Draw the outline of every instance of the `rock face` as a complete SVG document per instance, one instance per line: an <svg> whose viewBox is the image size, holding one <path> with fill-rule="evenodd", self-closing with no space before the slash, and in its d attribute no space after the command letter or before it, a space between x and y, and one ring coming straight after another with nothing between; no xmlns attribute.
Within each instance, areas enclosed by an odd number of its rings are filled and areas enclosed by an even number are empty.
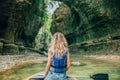
<svg viewBox="0 0 120 80"><path fill-rule="evenodd" d="M42 17L44 13L45 6L44 5L44 0L1 0L0 3L0 39L4 39L3 48L7 45L15 44L17 46L21 45L25 46L30 47L34 46L34 41L35 37L39 30L39 29L43 24ZM0 50L2 45L0 43ZM15 49L16 51L16 48L14 45ZM1 49L0 51L1 53Z"/></svg>
<svg viewBox="0 0 120 80"><path fill-rule="evenodd" d="M53 20L52 24L51 29L52 34L56 32L57 31L63 32L65 35L72 51L89 52L96 51L96 52L100 51L100 53L107 51L110 53L116 52L120 53L120 4L119 6L120 0L60 0L62 1L67 5L61 4L61 6L54 12L53 16ZM46 6L44 0L0 0L0 53L4 54L4 52L9 52L13 54L18 53L20 52L18 51L26 52L25 49L27 47L32 47L35 45L34 41L37 34L42 25L43 25L44 21L43 17L45 17L44 15ZM50 39L46 33L42 33L40 41L43 45L43 47L44 51L47 46L46 47L46 43L49 43L49 39ZM44 39L48 38L47 39L47 40ZM33 49L29 48L30 49L32 50Z"/></svg>
<svg viewBox="0 0 120 80"><path fill-rule="evenodd" d="M58 7L56 11L54 12L52 25L51 30L52 33L55 33L57 31L61 31L65 34L70 34L68 33L73 32L71 31L73 27L71 25L71 19L70 15L71 17L71 12L70 8L66 5L60 5L62 6Z"/></svg>
<svg viewBox="0 0 120 80"><path fill-rule="evenodd" d="M103 52L107 50L109 52L107 53L113 52L115 51L119 53L120 43L120 5L119 6L120 1L118 0L111 0L107 1L103 0L63 0L64 3L68 6L66 11L66 6L62 6L56 10L53 16L53 23L51 27L51 32L53 33L57 31L63 32L65 35L72 50L75 51L79 51L77 50L84 51L103 51Z"/></svg>
<svg viewBox="0 0 120 80"><path fill-rule="evenodd" d="M14 44L4 44L3 48L4 46L3 51L4 53L8 53L11 54L9 53L16 54L18 53L18 46Z"/></svg>

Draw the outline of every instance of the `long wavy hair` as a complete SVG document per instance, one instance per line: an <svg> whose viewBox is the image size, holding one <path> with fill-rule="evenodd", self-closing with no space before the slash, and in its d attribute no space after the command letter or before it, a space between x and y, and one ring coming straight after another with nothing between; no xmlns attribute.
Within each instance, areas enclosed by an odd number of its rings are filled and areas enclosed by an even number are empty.
<svg viewBox="0 0 120 80"><path fill-rule="evenodd" d="M52 38L50 47L54 53L55 54L59 55L57 56L62 56L66 48L67 46L68 48L68 44L66 39L64 35L60 32L56 32L53 36Z"/></svg>

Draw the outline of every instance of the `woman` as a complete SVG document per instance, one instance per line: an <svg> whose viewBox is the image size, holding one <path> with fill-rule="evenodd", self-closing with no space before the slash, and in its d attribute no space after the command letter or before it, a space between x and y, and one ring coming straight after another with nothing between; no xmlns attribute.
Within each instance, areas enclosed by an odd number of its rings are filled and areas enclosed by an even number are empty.
<svg viewBox="0 0 120 80"><path fill-rule="evenodd" d="M48 51L48 60L46 66L46 68L44 76L45 79L43 80L67 80L66 73L67 69L68 70L70 66L70 54L68 49L68 45L66 40L63 34L59 32L56 32L53 36L52 38L50 47Z"/></svg>

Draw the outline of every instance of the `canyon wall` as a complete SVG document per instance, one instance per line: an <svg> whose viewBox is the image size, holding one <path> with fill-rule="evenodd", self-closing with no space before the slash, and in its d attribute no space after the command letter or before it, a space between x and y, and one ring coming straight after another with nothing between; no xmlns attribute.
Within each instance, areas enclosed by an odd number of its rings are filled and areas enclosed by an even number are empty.
<svg viewBox="0 0 120 80"><path fill-rule="evenodd" d="M0 3L0 53L3 54L7 52L7 53L16 54L14 53L19 53L19 51L24 50L25 47L33 47L35 45L34 42L36 36L40 28L43 24L43 20L42 19L44 12L45 7L44 2L44 0L1 0Z"/></svg>
<svg viewBox="0 0 120 80"><path fill-rule="evenodd" d="M65 5L61 4L61 8L60 6L54 13L53 16L53 20L51 28L51 32L54 33L58 31L64 33L67 39L71 49L73 51L87 52L91 52L96 54L97 52L102 53L107 53L105 54L114 53L120 53L120 4L119 6L120 1L118 0L80 0L62 0L62 3L63 1Z"/></svg>

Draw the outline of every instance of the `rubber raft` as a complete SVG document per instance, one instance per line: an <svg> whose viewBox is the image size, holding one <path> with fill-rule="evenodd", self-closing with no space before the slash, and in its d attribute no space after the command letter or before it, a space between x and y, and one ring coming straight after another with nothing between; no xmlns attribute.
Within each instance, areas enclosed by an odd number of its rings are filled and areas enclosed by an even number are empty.
<svg viewBox="0 0 120 80"><path fill-rule="evenodd" d="M33 75L26 78L25 80L44 80L43 75L43 73L37 73ZM68 76L67 75L68 80L77 80L75 78Z"/></svg>

